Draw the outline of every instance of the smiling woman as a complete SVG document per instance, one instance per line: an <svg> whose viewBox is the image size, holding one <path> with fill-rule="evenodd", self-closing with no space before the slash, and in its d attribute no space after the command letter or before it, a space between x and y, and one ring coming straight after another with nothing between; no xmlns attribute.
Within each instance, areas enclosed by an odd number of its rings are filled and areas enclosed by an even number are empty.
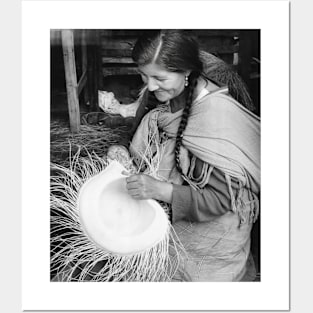
<svg viewBox="0 0 313 313"><path fill-rule="evenodd" d="M148 31L138 40L132 51L144 84L140 97L140 110L145 105L145 110L139 118L129 147L117 151L111 146L107 154L98 160L101 166L98 166L96 156L91 154L90 160L74 160L70 163L75 167L70 171L58 168L66 177L65 182L60 185L59 177L55 177L55 198L51 202L61 213L53 222L58 224L52 236L56 248L53 252L52 260L58 273L53 280L70 281L164 281L238 281L254 279L250 253L250 235L253 223L257 220L259 211L260 175L260 119L249 111L250 98L240 78L219 59L210 54L201 52L196 41L181 31L172 30ZM131 236L151 223L154 211L140 205L152 201L161 205L159 211L168 215L165 219L168 227L161 245L145 247L139 254L134 244L128 244ZM105 187L106 174L98 172L104 170L112 179L106 157L121 160L122 151L131 156L132 168L122 180L123 184L107 185L107 190L96 193L96 186ZM59 225L64 228L64 211L74 213L69 215L71 226L66 228L65 238L58 238ZM144 223L138 225L135 216L137 211L143 212ZM71 194L60 199L60 192L63 188ZM153 239L160 227L156 227L148 236ZM121 203L129 206L133 211L123 210ZM94 199L98 199L94 210L90 209ZM77 213L77 198L81 214L79 219ZM132 256L131 260L123 255L126 251ZM121 241L117 240L120 233L123 237ZM113 215L108 209L113 206ZM180 251L170 248L178 246ZM76 238L73 244L71 234ZM114 191L123 190L122 194Z"/></svg>
<svg viewBox="0 0 313 313"><path fill-rule="evenodd" d="M185 84L188 78L189 72L184 73L172 72L165 71L163 67L154 63L141 66L139 66L139 71L141 75L143 82L146 84L149 91L154 93L157 99L161 102L165 102L170 100L181 94L184 89Z"/></svg>
<svg viewBox="0 0 313 313"><path fill-rule="evenodd" d="M164 151L158 167L157 175L153 178L141 173L131 175L127 180L127 189L130 195L138 199L153 198L167 203L171 206L173 226L188 254L180 260L179 268L172 281L232 281L253 280L255 273L250 250L250 235L253 223L257 220L259 211L260 175L260 119L244 106L250 101L239 103L240 95L248 95L239 76L234 75L231 69L225 68L224 81L216 81L208 78L202 70L205 68L197 42L182 31L170 30L163 30L147 34L138 40L133 50L133 59L137 64L143 80L149 93L154 95L159 104L144 116L133 137L129 150L137 164L142 164L141 155L148 149L152 151ZM229 94L228 88L236 85L238 92L236 99ZM158 139L151 144L150 136L154 136ZM241 98L249 100L249 96ZM212 58L219 64L219 60Z"/></svg>

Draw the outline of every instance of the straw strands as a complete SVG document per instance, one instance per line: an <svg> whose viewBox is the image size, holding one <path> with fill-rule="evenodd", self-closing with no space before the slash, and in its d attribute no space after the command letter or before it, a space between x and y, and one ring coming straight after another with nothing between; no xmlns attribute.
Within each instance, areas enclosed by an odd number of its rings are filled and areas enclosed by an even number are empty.
<svg viewBox="0 0 313 313"><path fill-rule="evenodd" d="M99 247L87 237L81 225L77 205L79 191L85 182L105 169L109 163L111 159L99 157L96 153L87 153L86 157L81 157L80 150L70 159L69 168L56 164L51 164L51 169L54 174L51 178L51 266L53 281L169 281L177 269L179 256L184 251L169 221L168 230L161 242L146 251L132 255L116 255Z"/></svg>
<svg viewBox="0 0 313 313"><path fill-rule="evenodd" d="M65 167L69 167L70 158L80 149L80 155L87 155L86 150L90 153L95 152L98 156L103 156L111 145L118 144L122 137L127 138L127 128L112 129L104 126L90 125L81 125L80 133L71 133L69 127L68 123L60 121L51 121L50 132L50 142L51 140L50 148L51 162L62 165Z"/></svg>

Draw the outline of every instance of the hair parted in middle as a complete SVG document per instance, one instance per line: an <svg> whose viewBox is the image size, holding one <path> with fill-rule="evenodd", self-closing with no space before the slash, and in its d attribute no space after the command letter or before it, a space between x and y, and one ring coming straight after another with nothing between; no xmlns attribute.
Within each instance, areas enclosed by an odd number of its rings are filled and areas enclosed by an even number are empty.
<svg viewBox="0 0 313 313"><path fill-rule="evenodd" d="M184 86L186 91L185 105L176 137L175 152L175 157L177 170L183 175L179 160L180 149L182 144L183 133L186 127L193 98L194 91L197 84L198 77L202 74L203 66L200 56L199 46L196 40L190 36L188 36L184 30L153 30L153 31L149 31L139 38L135 45L132 53L132 57L134 61L138 66L142 66L154 63L161 66L166 70L170 72L184 73L190 71L190 75L188 77L188 86Z"/></svg>

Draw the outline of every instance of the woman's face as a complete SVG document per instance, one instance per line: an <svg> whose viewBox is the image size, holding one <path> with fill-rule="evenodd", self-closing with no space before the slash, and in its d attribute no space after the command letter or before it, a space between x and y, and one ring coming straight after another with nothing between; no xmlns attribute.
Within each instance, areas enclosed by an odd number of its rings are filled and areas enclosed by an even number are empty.
<svg viewBox="0 0 313 313"><path fill-rule="evenodd" d="M139 71L141 75L142 79L147 86L150 92L154 92L157 99L161 102L165 102L174 98L180 94L184 90L185 78L189 73L184 73L170 72L165 69L161 66L154 63L141 66L139 66Z"/></svg>

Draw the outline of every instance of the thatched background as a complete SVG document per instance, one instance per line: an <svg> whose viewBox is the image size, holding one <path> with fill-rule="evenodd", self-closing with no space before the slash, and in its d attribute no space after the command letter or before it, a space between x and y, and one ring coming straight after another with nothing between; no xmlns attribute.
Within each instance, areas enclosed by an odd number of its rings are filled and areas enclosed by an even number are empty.
<svg viewBox="0 0 313 313"><path fill-rule="evenodd" d="M80 133L73 133L70 131L69 122L62 120L53 120L50 125L50 159L51 163L55 163L68 168L70 159L79 149L82 157L86 154L94 152L99 156L104 156L111 145L115 144L126 143L129 139L129 127L125 126L115 127L117 128L111 128L104 125L81 125Z"/></svg>

